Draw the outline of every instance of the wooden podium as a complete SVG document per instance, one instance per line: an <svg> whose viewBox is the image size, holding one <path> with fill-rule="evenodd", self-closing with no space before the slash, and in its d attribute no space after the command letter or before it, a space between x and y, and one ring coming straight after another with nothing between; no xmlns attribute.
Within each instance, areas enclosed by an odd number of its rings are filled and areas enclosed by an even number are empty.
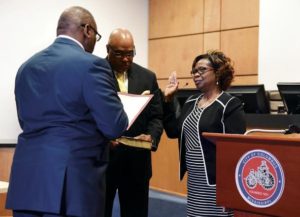
<svg viewBox="0 0 300 217"><path fill-rule="evenodd" d="M244 217L249 216L255 217L262 216L300 217L300 135L296 134L285 135L281 134L273 134L267 133L244 135L210 133L203 133L204 137L212 141L216 144L217 154L216 174L217 190L217 204L230 208L235 210L235 217L240 216ZM251 152L254 157L257 152L259 156L261 152L264 153L269 153L276 158L281 166L284 180L278 178L279 182L272 186L283 186L279 199L273 204L267 207L260 207L247 202L247 197L242 193L238 183L247 182L247 186L253 187L250 180L249 176L243 177L239 175L239 167L245 163L245 168L249 166L247 162L251 155L246 155ZM269 194L249 189L251 193L256 193L259 198ZM276 162L272 158L268 159L275 165L275 170L281 167L276 167ZM256 166L252 172L259 169ZM257 184L258 188L264 189ZM269 195L276 195L274 192ZM269 156L264 154L260 156ZM266 184L262 187L268 187ZM242 177L240 179L235 177Z"/></svg>

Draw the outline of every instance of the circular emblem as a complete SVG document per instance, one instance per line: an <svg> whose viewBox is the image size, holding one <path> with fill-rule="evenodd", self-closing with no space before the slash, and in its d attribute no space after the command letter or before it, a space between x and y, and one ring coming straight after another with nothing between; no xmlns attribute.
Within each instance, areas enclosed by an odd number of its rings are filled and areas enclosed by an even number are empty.
<svg viewBox="0 0 300 217"><path fill-rule="evenodd" d="M236 167L235 174L235 179L236 185L240 194L245 201L249 204L255 207L260 208L264 208L269 207L276 203L280 198L283 192L284 188L285 179L284 178L284 173L280 164L276 157L270 153L266 151L256 149L258 150L253 150L246 153L241 157Z"/></svg>

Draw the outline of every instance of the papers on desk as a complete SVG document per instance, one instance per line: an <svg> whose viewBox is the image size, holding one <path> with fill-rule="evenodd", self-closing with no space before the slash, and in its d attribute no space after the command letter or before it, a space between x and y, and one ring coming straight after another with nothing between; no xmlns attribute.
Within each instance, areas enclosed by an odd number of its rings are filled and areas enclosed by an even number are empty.
<svg viewBox="0 0 300 217"><path fill-rule="evenodd" d="M139 115L143 110L149 102L153 96L153 94L143 95L130 94L118 92L118 95L121 100L122 103L125 111L128 117L128 121L129 123L127 129L128 130L134 122Z"/></svg>

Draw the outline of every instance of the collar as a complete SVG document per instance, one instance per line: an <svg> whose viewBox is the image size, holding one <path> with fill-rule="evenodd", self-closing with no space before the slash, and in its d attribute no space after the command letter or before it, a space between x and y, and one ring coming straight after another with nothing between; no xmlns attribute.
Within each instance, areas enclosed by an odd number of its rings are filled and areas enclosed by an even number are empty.
<svg viewBox="0 0 300 217"><path fill-rule="evenodd" d="M122 74L124 79L124 81L128 79L128 72L126 71L122 72L118 72L114 71L114 74L117 79L117 75L120 74Z"/></svg>
<svg viewBox="0 0 300 217"><path fill-rule="evenodd" d="M67 35L60 35L56 37L59 38L65 38L73 41L79 45L83 50L85 50L82 44L77 40Z"/></svg>

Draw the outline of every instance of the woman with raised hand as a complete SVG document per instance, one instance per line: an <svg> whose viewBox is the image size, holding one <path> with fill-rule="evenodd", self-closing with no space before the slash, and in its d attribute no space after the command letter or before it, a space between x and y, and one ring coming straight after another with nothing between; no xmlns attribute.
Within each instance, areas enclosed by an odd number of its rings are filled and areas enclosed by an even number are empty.
<svg viewBox="0 0 300 217"><path fill-rule="evenodd" d="M210 216L233 216L233 212L216 205L216 145L202 136L202 132L243 134L246 129L245 117L242 105L239 99L225 92L230 85L233 79L234 71L231 60L220 51L210 51L196 57L192 64L191 76L199 93L189 97L181 108L175 98L173 97L178 88L178 82L176 78L176 73L172 73L169 79L169 83L166 87L163 94L164 100L164 128L169 138L178 138L180 150L180 178L182 179L186 171L188 175L187 188L188 186L187 205L187 217Z"/></svg>

